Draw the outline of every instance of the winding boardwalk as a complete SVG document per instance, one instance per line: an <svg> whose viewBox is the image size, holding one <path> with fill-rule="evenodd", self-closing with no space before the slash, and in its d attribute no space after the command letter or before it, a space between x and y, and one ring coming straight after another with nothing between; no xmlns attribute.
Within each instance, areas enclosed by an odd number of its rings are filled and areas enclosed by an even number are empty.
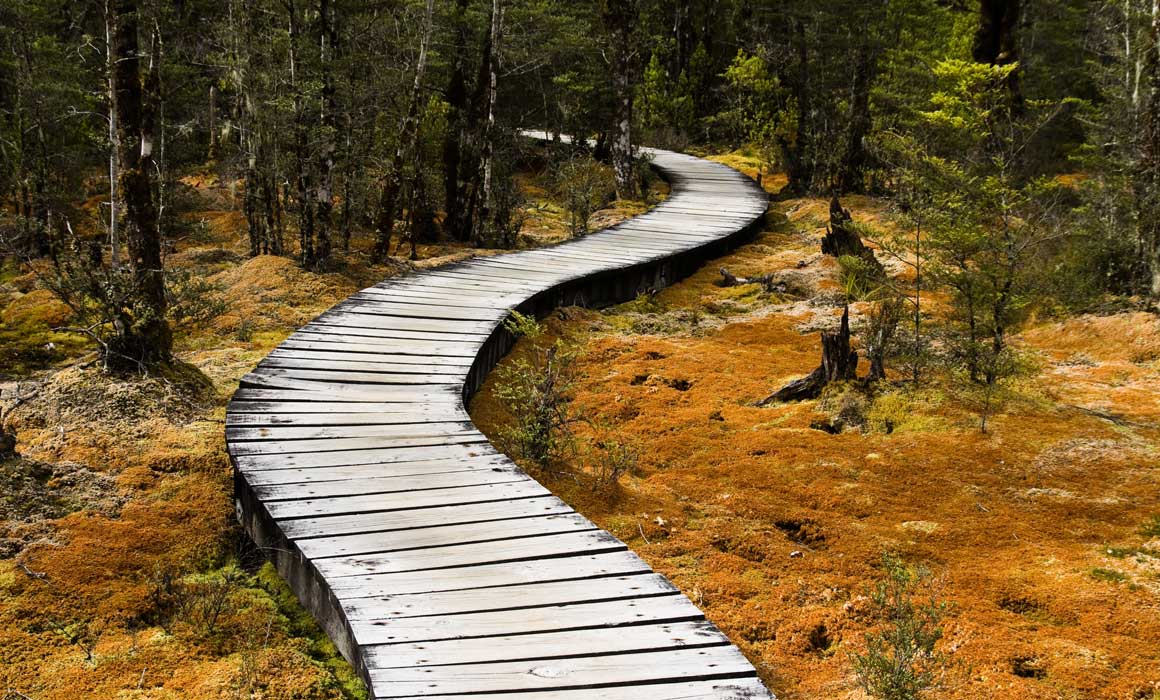
<svg viewBox="0 0 1160 700"><path fill-rule="evenodd" d="M473 260L395 278L353 295L296 332L244 378L228 409L227 444L235 469L237 516L336 644L362 675L375 698L432 698L484 694L498 699L629 700L771 697L745 658L684 595L619 542L550 493L494 448L471 422L463 403L513 343L502 323L512 308L539 315L564 304L605 305L672 283L749 235L766 210L767 197L752 181L725 166L667 151L654 151L654 166L672 183L671 197L648 213L602 232L554 247Z"/></svg>

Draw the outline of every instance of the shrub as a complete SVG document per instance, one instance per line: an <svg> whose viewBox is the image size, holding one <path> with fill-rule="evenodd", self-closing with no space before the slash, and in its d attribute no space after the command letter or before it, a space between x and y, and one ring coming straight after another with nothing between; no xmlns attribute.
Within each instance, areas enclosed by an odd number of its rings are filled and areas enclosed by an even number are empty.
<svg viewBox="0 0 1160 700"><path fill-rule="evenodd" d="M515 458L543 469L573 445L570 429L572 418L568 409L567 394L575 382L573 367L577 352L560 339L548 344L544 342L544 327L532 318L515 312L504 326L516 336L526 338L531 345L527 353L498 371L497 397L504 403L515 421L500 430L500 439L507 452Z"/></svg>
<svg viewBox="0 0 1160 700"><path fill-rule="evenodd" d="M635 471L639 462L640 451L637 446L621 439L609 430L602 430L600 434L592 440L588 458L588 472L591 479L591 487L594 492L608 494L613 493L621 476Z"/></svg>
<svg viewBox="0 0 1160 700"><path fill-rule="evenodd" d="M936 684L947 661L946 657L935 648L943 633L941 622L949 610L949 605L932 597L921 601L915 601L916 590L930 575L925 569L907 567L897 556L886 554L882 560L885 575L870 592L869 596L883 624L876 630L866 635L866 652L850 655L858 683L869 696L883 700L917 700Z"/></svg>
<svg viewBox="0 0 1160 700"><path fill-rule="evenodd" d="M557 165L554 180L555 192L570 215L570 226L574 236L581 236L588 233L588 221L592 213L611 200L615 193L613 179L607 167L585 154L579 154Z"/></svg>

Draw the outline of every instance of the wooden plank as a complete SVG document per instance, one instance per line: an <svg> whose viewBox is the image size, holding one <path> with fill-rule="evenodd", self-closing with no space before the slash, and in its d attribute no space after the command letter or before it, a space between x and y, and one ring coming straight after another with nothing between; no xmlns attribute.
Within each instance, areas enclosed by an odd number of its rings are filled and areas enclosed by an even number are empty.
<svg viewBox="0 0 1160 700"><path fill-rule="evenodd" d="M520 518L394 531L389 533L379 532L305 539L298 542L299 549L310 558L345 555L354 555L403 550L491 542L523 537L594 530L596 526L579 514L569 513L542 517ZM510 599L493 589L487 589L481 596L497 601ZM367 597L367 601L385 599ZM418 609L412 603L409 609ZM523 589L515 594L524 595ZM362 605L351 602L352 606Z"/></svg>
<svg viewBox="0 0 1160 700"><path fill-rule="evenodd" d="M398 448L370 449L315 453L265 455L236 455L235 460L241 471L321 467L347 466L365 464L386 464L437 459L441 460L488 455L498 453L487 443Z"/></svg>
<svg viewBox="0 0 1160 700"><path fill-rule="evenodd" d="M345 353L329 351L301 351L282 349L275 349L261 363L283 367L351 369L358 371L405 371L394 367L404 367L408 371L426 371L432 373L466 373L473 363L472 358L460 357L422 356L383 354L379 357L350 356ZM376 370L376 365L384 368Z"/></svg>
<svg viewBox="0 0 1160 700"><path fill-rule="evenodd" d="M282 342L281 349L334 352L346 355L371 354L383 356L388 355L417 355L422 357L439 356L460 357L474 359L476 355L475 348L452 343L439 343L424 341L399 341L388 346L380 344L361 343L331 343L314 341L298 340L292 338Z"/></svg>
<svg viewBox="0 0 1160 700"><path fill-rule="evenodd" d="M362 650L368 668L381 669L416 667L437 664L468 664L581 656L727 644L728 640L717 628L707 621L652 624L623 628L612 634L605 628L562 631L522 635L401 644L366 646ZM631 629L632 634L620 634Z"/></svg>
<svg viewBox="0 0 1160 700"><path fill-rule="evenodd" d="M465 410L439 406L431 407L417 406L410 410L402 409L396 404L391 404L392 410L361 413L277 413L260 411L253 413L226 413L226 427L236 426L306 427L375 426L417 424L424 422L441 423L451 421L470 421L469 417ZM240 403L236 408L242 409L244 405Z"/></svg>
<svg viewBox="0 0 1160 700"><path fill-rule="evenodd" d="M274 368L282 370L337 373L348 372L352 373L417 374L430 374L445 375L462 378L468 373L468 366L462 365L457 366L431 363L369 362L358 362L336 359L286 357L279 355L268 357L258 364L258 368Z"/></svg>
<svg viewBox="0 0 1160 700"><path fill-rule="evenodd" d="M482 523L495 520L569 513L573 510L557 498L550 496L435 507L416 510L369 513L284 520L279 524L288 538L295 539L398 530L404 530L469 523ZM379 589L368 583L365 595L375 595Z"/></svg>
<svg viewBox="0 0 1160 700"><path fill-rule="evenodd" d="M313 440L331 438L375 437L416 437L440 435L458 435L467 432L478 432L470 421L448 421L446 422L425 422L406 424L389 424L317 426L236 426L226 425L226 439L233 442L275 440L279 441L300 440Z"/></svg>
<svg viewBox="0 0 1160 700"><path fill-rule="evenodd" d="M313 500L353 496L390 498L406 507L410 497L419 502L435 500L440 503L457 500L455 495L441 492L474 487L526 483L532 479L512 465L493 469L460 471L408 476L387 475L355 479L261 485L253 485L254 493L265 503L309 499Z"/></svg>
<svg viewBox="0 0 1160 700"><path fill-rule="evenodd" d="M757 678L737 678L731 679L708 680L654 684L635 684L620 686L584 689L580 688L557 689L544 691L487 694L487 700L773 700L772 696ZM428 695L422 696L429 700L463 700L463 695ZM380 698L393 697L388 687L385 694L375 696Z"/></svg>
<svg viewBox="0 0 1160 700"><path fill-rule="evenodd" d="M447 395L433 392L457 391L463 384L452 377L440 376L431 381L416 383L403 382L390 384L377 384L330 382L296 379L283 376L269 375L258 372L251 372L241 378L241 386L249 388L281 390L295 390L307 393L306 400L315 395L318 399L335 398L372 401L383 400L386 396L397 397L407 396L416 402ZM412 375L398 375L403 378Z"/></svg>
<svg viewBox="0 0 1160 700"><path fill-rule="evenodd" d="M622 601L589 603L520 610L493 611L438 617L405 618L386 621L358 621L350 625L362 645L410 643L441 640L500 636L585 628L616 628L630 625L703 620L701 612L681 594ZM624 630L605 630L611 635Z"/></svg>
<svg viewBox="0 0 1160 700"><path fill-rule="evenodd" d="M267 398L270 393L287 394L294 392L272 392L261 390L239 390L246 393L230 403L227 409L227 421L231 416L250 415L257 416L259 420L267 416L276 417L281 416L283 420L301 425L301 421L289 416L300 416L305 420L313 420L319 416L329 415L340 416L339 421L358 421L360 417L368 414L388 416L395 414L418 417L427 414L448 415L441 420L453 419L449 414L466 415L458 398L454 396L445 396L443 400L417 404L387 400L376 402L354 402L302 400L298 393L291 399ZM244 420L239 417L232 420Z"/></svg>
<svg viewBox="0 0 1160 700"><path fill-rule="evenodd" d="M496 610L521 609L583 603L605 602L679 593L678 589L659 574L639 574L626 576L597 578L580 581L562 581L521 585L499 589L474 589L433 593L391 595L344 600L343 607L349 621L357 621L452 615ZM567 517L586 524L589 529L595 527L579 516L558 516L554 523L568 523Z"/></svg>
<svg viewBox="0 0 1160 700"><path fill-rule="evenodd" d="M347 452L386 449L397 449L430 446L464 445L473 443L487 444L486 436L471 428L457 433L412 436L392 435L365 437L277 440L261 440L241 441L231 444L231 452L236 456L324 454L335 452Z"/></svg>
<svg viewBox="0 0 1160 700"><path fill-rule="evenodd" d="M579 554L591 554L626 550L625 545L609 534L599 530L553 534L477 544L453 545L423 549L354 556L342 556L331 558L315 558L314 562L320 573L328 577L358 576L379 573L393 573L531 560ZM449 489L445 491L463 491L468 489Z"/></svg>
<svg viewBox="0 0 1160 700"><path fill-rule="evenodd" d="M268 511L274 519L300 518L384 511L392 511L506 500L550 495L548 491L531 479L517 482L415 492L377 494L271 502L266 504ZM344 575L357 575L361 573L377 573L385 570L371 566L363 567L359 562L350 562L345 568L337 565L335 570L348 571Z"/></svg>
<svg viewBox="0 0 1160 700"><path fill-rule="evenodd" d="M736 647L718 646L695 649L680 649L617 655L560 659L538 663L518 662L397 669L373 669L368 673L375 688L384 690L377 697L417 697L443 694L500 692L505 691L550 690L682 680L724 679L755 676L753 668Z"/></svg>
<svg viewBox="0 0 1160 700"><path fill-rule="evenodd" d="M439 331L414 331L401 328L408 324L395 322L392 317L384 317L360 315L354 318L329 319L325 322L315 321L300 328L296 333L327 334L331 333L348 336L359 336L408 340L429 340L439 342L478 342L488 335L481 326L473 332L446 329Z"/></svg>
<svg viewBox="0 0 1160 700"><path fill-rule="evenodd" d="M312 381L332 385L367 385L371 386L384 384L405 385L423 385L440 384L461 385L464 374L459 372L420 373L416 372L357 372L348 370L340 371L314 370L281 368L268 365L261 365L243 379L243 383L250 383L247 379L254 375L272 379L289 379L299 381ZM278 386L277 382L263 385Z"/></svg>
<svg viewBox="0 0 1160 700"><path fill-rule="evenodd" d="M246 476L248 483L255 485L265 485L338 481L375 477L401 477L486 470L502 467L510 467L513 463L501 454L479 458L452 460L440 460L384 465L363 465L323 468L270 470L266 471L247 471Z"/></svg>

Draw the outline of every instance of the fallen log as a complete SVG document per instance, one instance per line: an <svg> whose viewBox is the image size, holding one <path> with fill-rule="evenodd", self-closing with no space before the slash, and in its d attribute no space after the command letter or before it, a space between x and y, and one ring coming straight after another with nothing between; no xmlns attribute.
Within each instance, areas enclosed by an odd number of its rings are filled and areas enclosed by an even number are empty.
<svg viewBox="0 0 1160 700"><path fill-rule="evenodd" d="M773 273L769 273L755 277L738 277L729 272L726 267L721 267L719 271L723 278L718 285L725 287L729 287L753 284L760 284L765 292L771 292L784 293L787 287L785 283L776 281Z"/></svg>

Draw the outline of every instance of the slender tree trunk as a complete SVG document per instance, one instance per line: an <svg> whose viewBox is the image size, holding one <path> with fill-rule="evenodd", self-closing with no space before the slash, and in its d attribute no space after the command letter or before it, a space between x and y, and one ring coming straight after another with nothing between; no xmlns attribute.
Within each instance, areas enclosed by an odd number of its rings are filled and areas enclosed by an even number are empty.
<svg viewBox="0 0 1160 700"><path fill-rule="evenodd" d="M486 237L487 229L493 222L492 206L494 202L493 191L493 179L496 130L496 106L498 91L499 60L503 13L499 0L493 0L491 19L490 38L491 48L488 65L487 114L483 128L481 156L482 178L480 201L480 214L474 237L477 241L481 241Z"/></svg>
<svg viewBox="0 0 1160 700"><path fill-rule="evenodd" d="M447 127L442 151L446 221L453 237L464 241L468 235L453 224L462 218L459 210L463 205L460 196L461 176L460 172L463 146L461 142L465 124L467 105L466 58L468 47L469 27L466 15L468 8L468 0L456 0L454 20L456 44L446 99L448 104Z"/></svg>
<svg viewBox="0 0 1160 700"><path fill-rule="evenodd" d="M635 177L632 144L632 127L634 88L632 76L633 48L631 44L636 17L635 0L604 0L603 17L610 44L612 81L615 100L610 151L618 198L633 199L637 197L637 182Z"/></svg>
<svg viewBox="0 0 1160 700"><path fill-rule="evenodd" d="M1143 177L1137 193L1138 205L1143 204L1139 225L1144 256L1145 278L1145 288L1154 301L1160 299L1160 212L1160 0L1151 0L1149 43L1144 62L1144 69L1147 93L1146 110L1144 121L1144 145L1142 163Z"/></svg>
<svg viewBox="0 0 1160 700"><path fill-rule="evenodd" d="M211 84L209 88L208 95L207 123L208 131L207 161L211 162L217 159L218 145L217 106L217 89L216 85Z"/></svg>
<svg viewBox="0 0 1160 700"><path fill-rule="evenodd" d="M395 153L381 193L379 215L376 227L376 242L373 253L373 260L382 261L388 256L394 223L398 215L399 196L402 186L403 170L407 155L412 151L417 133L419 112L422 95L421 91L425 72L429 45L433 31L434 0L427 0L424 25L411 93L408 102L408 107L404 120Z"/></svg>
<svg viewBox="0 0 1160 700"><path fill-rule="evenodd" d="M127 362L147 365L169 360L172 338L165 316L167 307L162 266L160 233L154 199L154 161L152 153L155 140L158 65L143 81L140 65L138 5L135 0L116 0L114 42L115 67L114 74L119 151L118 184L120 198L125 203L124 233L133 283L132 310L117 320L117 336L111 346L110 364L125 367Z"/></svg>
<svg viewBox="0 0 1160 700"><path fill-rule="evenodd" d="M288 57L291 89L294 102L294 163L296 202L298 210L300 253L300 264L306 268L313 268L317 262L314 231L314 209L311 196L312 188L311 178L308 168L308 139L305 108L304 88L301 78L298 74L298 44L301 32L297 10L294 0L287 0L289 20L289 46Z"/></svg>
<svg viewBox="0 0 1160 700"><path fill-rule="evenodd" d="M120 147L118 140L115 76L116 60L115 50L113 45L116 19L115 11L111 4L115 0L105 0L106 60L106 67L108 78L108 90L107 94L108 108L109 166L109 183L110 203L109 222L110 262L114 269L119 268L121 256L121 243L117 226L119 216L117 199L118 179L117 164Z"/></svg>
<svg viewBox="0 0 1160 700"><path fill-rule="evenodd" d="M319 174L316 194L317 204L316 226L317 242L315 266L322 267L328 264L331 254L331 227L333 207L333 183L338 135L337 131L334 72L333 60L337 45L338 34L330 0L319 0L319 40L320 64L323 75L322 86L320 123L321 127L321 143L319 155Z"/></svg>

